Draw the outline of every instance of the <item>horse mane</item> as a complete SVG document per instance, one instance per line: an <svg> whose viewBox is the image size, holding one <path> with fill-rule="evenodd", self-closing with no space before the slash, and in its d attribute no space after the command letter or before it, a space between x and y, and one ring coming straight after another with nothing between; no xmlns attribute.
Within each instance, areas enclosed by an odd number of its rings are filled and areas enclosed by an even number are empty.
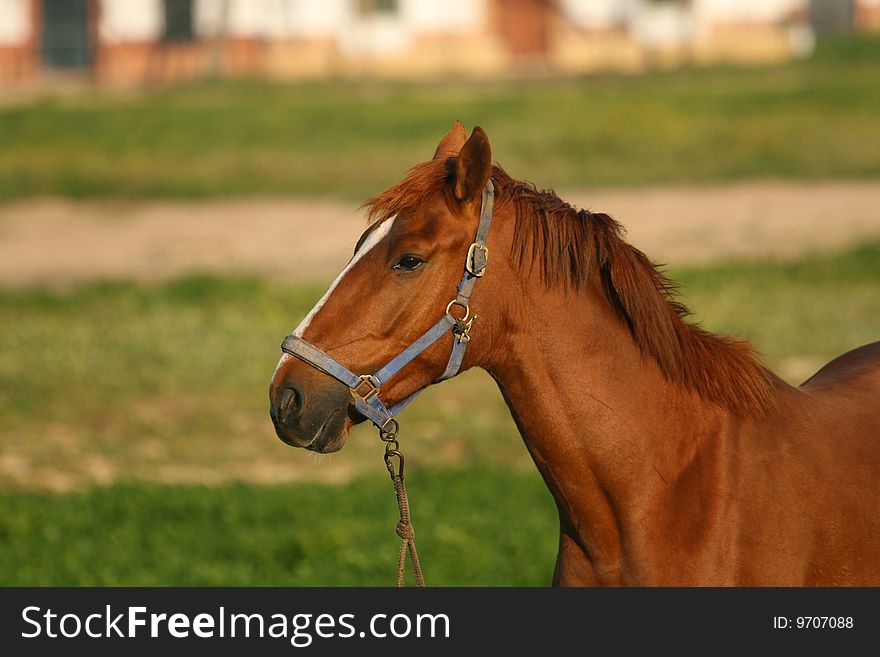
<svg viewBox="0 0 880 657"><path fill-rule="evenodd" d="M573 208L550 190L539 190L531 184L513 179L501 167L494 165L492 176L496 192L496 207L512 203L516 216L512 249L513 262L522 270L537 270L546 287L584 288L594 273L598 273L603 294L619 318L624 322L640 352L655 361L667 379L736 413L761 413L771 405L771 376L748 342L714 334L686 320L691 312L677 297L679 287L644 254L625 241L623 227L608 214ZM378 222L419 207L435 194L443 193L450 208L455 207L448 185L455 159L429 161L414 167L402 181L364 203L370 222Z"/></svg>

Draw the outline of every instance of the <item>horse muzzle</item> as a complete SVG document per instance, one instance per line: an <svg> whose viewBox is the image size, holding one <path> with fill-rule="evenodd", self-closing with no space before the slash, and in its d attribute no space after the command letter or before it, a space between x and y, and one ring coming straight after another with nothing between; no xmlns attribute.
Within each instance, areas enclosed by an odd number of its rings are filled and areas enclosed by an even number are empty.
<svg viewBox="0 0 880 657"><path fill-rule="evenodd" d="M314 379L309 372L303 371L301 376L288 376L277 378L270 387L270 414L277 436L286 444L321 453L335 452L343 447L350 427L354 422L353 409L350 409L352 398L347 388L325 377L323 381Z"/></svg>

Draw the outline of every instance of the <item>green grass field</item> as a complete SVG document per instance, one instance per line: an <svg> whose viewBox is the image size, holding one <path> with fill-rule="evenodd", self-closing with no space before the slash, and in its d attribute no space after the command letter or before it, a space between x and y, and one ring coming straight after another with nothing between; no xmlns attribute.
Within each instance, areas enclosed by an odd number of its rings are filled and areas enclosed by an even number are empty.
<svg viewBox="0 0 880 657"><path fill-rule="evenodd" d="M278 586L395 585L398 541L395 531L397 508L389 479L378 475L344 487L315 485L190 487L122 484L59 497L13 491L0 495L0 585L83 585ZM429 585L549 585L554 563L557 525L554 504L539 477L483 468L451 471L423 470L408 478L419 552Z"/></svg>
<svg viewBox="0 0 880 657"><path fill-rule="evenodd" d="M392 584L396 547L394 499L374 432L361 426L341 453L320 459L284 446L275 438L268 419L266 391L281 339L323 291L256 280L194 278L148 287L125 283L93 285L69 292L0 291L0 561L0 584ZM517 435L499 394L485 375L475 371L433 389L404 415L402 436L421 550L431 584L546 584L552 572L556 522L553 506ZM706 327L753 339L768 363L796 381L842 351L880 338L880 243L837 254L807 257L794 263L759 262L680 271L684 295Z"/></svg>
<svg viewBox="0 0 880 657"><path fill-rule="evenodd" d="M361 199L398 180L420 152L428 159L437 141L455 118L487 128L500 164L519 175L564 187L729 180L760 176L789 178L874 177L880 174L880 89L877 79L880 38L824 42L812 59L763 69L700 69L622 77L601 76L570 80L408 85L377 82L282 85L256 82L216 83L123 95L105 94L46 100L0 108L0 199L39 195L133 197L195 197L241 195L310 195Z"/></svg>

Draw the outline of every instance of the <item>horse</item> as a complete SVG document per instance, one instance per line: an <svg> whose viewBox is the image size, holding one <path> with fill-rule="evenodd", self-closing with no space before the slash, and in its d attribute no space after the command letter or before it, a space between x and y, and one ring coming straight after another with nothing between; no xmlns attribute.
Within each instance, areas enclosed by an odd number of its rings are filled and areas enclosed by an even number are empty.
<svg viewBox="0 0 880 657"><path fill-rule="evenodd" d="M726 586L880 585L880 341L855 349L829 363L798 388L791 386L763 365L748 342L716 335L687 320L689 311L676 297L676 286L648 257L625 241L621 225L607 214L576 209L552 193L514 179L493 161L488 136L478 125L469 134L458 121L440 141L432 159L412 168L403 180L364 203L370 221L346 267L291 336L347 372L372 372L423 337L438 317L448 316L453 329L435 338L387 381L362 375L347 385L335 369L299 352L284 352L270 381L270 414L280 440L316 452L333 452L343 447L350 428L368 417L378 424L371 409L399 404L444 377L451 351L468 338L459 369L481 367L496 381L531 456L554 498L559 518L559 541L553 585ZM474 246L481 246L483 270L471 297L452 310L465 253L470 261ZM493 224L484 245L473 242L489 186L494 194Z"/></svg>

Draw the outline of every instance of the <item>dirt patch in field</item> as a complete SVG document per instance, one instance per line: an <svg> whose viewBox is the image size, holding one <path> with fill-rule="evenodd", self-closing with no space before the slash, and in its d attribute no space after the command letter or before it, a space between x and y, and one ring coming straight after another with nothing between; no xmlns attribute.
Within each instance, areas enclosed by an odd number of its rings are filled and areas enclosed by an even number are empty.
<svg viewBox="0 0 880 657"><path fill-rule="evenodd" d="M805 183L754 182L712 187L653 189L619 192L575 193L565 197L572 203L591 210L608 212L625 225L632 242L653 258L673 266L709 264L721 260L740 260L769 257L788 259L812 251L834 250L868 239L880 239L880 181Z"/></svg>
<svg viewBox="0 0 880 657"><path fill-rule="evenodd" d="M329 280L344 266L363 228L363 217L354 204L295 200L232 200L197 202L133 202L32 200L0 205L0 285L11 287L42 285L67 286L86 281L112 278L148 281L172 278L188 273L257 274L292 280ZM834 182L812 183L752 182L732 185L561 193L576 206L610 213L627 227L631 241L656 260L677 266L756 257L793 257L805 251L833 249L868 238L880 238L880 182Z"/></svg>

